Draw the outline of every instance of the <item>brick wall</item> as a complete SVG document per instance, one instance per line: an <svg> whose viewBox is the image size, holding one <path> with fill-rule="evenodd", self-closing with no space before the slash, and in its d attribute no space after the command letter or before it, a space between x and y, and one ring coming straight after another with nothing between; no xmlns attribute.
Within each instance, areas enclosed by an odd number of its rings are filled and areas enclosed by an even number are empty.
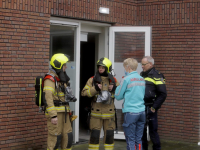
<svg viewBox="0 0 200 150"><path fill-rule="evenodd" d="M199 42L200 34L199 22L200 24L199 8L200 4L195 1L180 1L175 3L173 1L167 2L138 4L138 8L137 15L138 25L152 25L152 54L155 59L155 65L158 70L165 74L168 93L167 99L159 113L159 131L162 139L177 140L188 142L199 142L199 135L199 90L199 50L200 46Z"/></svg>
<svg viewBox="0 0 200 150"><path fill-rule="evenodd" d="M16 1L14 4L7 1L0 2L0 67L0 150L13 150L22 149L24 150L30 148L37 149L46 147L45 142L46 144L46 126L44 114L39 114L37 108L34 103L34 77L41 75L47 71L49 56L49 37L50 26L49 19L50 15L42 12L30 12L31 6L28 8L27 4L23 6Z"/></svg>
<svg viewBox="0 0 200 150"><path fill-rule="evenodd" d="M38 75L42 75L47 72L49 56L50 26L49 21L50 15L105 22L116 22L116 25L139 25L152 26L152 54L155 59L156 67L165 75L166 79L168 94L167 99L159 113L159 131L162 139L178 140L189 142L197 142L199 139L199 93L199 79L200 75L199 58L199 45L200 2L197 0L184 0L180 1L158 0L145 0L141 1L137 0L103 0L99 1L95 0L20 0L2 0L0 3L0 60L1 67L0 76L0 136L0 149L4 150L17 149L26 149L30 148L37 149L44 149L46 146L46 125L44 115L37 112L38 110L34 103L34 77ZM110 8L110 15L99 14L97 9L101 6Z"/></svg>

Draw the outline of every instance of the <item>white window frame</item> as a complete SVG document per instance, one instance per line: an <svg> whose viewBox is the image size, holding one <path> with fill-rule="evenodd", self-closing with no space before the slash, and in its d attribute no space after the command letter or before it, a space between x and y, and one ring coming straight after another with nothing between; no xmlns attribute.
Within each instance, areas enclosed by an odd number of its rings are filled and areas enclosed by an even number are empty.
<svg viewBox="0 0 200 150"><path fill-rule="evenodd" d="M132 27L128 26L129 27L123 26L119 26L121 27L110 27L109 30L109 59L110 59L112 63L112 67L114 68L114 60L115 48L114 50L115 46L115 32L143 32L145 33L145 55L149 55L150 57L151 53L151 32L152 28L151 27L147 27L133 26L135 27L131 26Z"/></svg>

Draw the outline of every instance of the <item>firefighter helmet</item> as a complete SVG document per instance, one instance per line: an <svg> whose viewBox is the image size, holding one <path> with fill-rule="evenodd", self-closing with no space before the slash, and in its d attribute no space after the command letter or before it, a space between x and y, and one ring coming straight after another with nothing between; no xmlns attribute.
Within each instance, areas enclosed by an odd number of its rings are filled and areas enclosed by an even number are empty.
<svg viewBox="0 0 200 150"><path fill-rule="evenodd" d="M112 68L112 63L108 58L104 57L102 58L97 61L97 67L100 66L104 66L106 68L106 72L109 73L111 72Z"/></svg>
<svg viewBox="0 0 200 150"><path fill-rule="evenodd" d="M69 60L68 58L65 54L59 53L55 54L54 54L51 59L50 64L53 68L58 70L62 69L63 64L67 63Z"/></svg>

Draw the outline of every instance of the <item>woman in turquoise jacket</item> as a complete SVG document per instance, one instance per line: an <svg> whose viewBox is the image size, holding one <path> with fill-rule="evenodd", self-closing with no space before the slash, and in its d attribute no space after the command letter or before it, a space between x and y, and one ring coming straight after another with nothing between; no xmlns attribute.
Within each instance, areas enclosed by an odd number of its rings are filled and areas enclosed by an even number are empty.
<svg viewBox="0 0 200 150"><path fill-rule="evenodd" d="M143 133L145 122L145 107L144 103L145 85L145 81L136 71L138 64L137 60L136 60L132 58L127 58L129 59L124 60L123 67L124 65L125 72L125 76L122 80L120 84L116 89L115 94L115 98L118 100L124 100L122 107L122 111L124 114L124 120L123 127L126 139L127 145L127 150L142 150L142 142L141 140Z"/></svg>

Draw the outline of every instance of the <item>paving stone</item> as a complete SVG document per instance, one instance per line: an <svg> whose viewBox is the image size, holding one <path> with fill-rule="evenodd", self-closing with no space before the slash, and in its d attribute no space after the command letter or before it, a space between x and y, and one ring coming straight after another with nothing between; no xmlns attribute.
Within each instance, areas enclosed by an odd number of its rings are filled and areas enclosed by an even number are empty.
<svg viewBox="0 0 200 150"><path fill-rule="evenodd" d="M162 148L162 150L200 150L200 146L199 146L196 144L190 144L178 142L170 141L163 141L161 142ZM126 150L126 142L123 140L115 140L115 145L114 150ZM72 149L73 150L88 150L88 143L84 144L74 145ZM100 144L100 149L98 150L104 150L103 143L101 139ZM149 143L149 150L153 150L152 148L152 144L150 141Z"/></svg>

